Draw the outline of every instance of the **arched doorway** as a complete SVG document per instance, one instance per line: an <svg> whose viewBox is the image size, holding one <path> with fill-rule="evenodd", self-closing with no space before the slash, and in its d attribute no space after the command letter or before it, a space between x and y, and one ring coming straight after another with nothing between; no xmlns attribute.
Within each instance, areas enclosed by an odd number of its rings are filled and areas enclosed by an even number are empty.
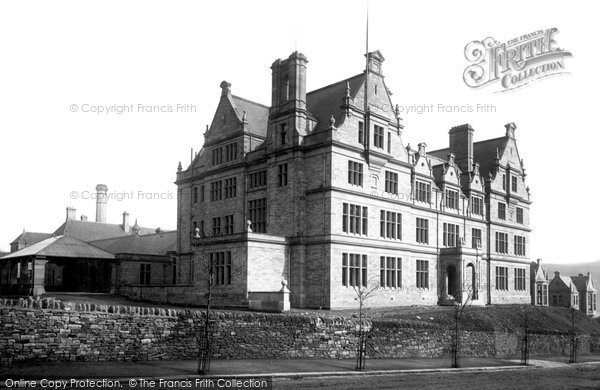
<svg viewBox="0 0 600 390"><path fill-rule="evenodd" d="M446 270L446 283L447 289L446 293L449 299L450 298L456 298L456 290L457 286L456 279L456 267L453 265L449 265Z"/></svg>

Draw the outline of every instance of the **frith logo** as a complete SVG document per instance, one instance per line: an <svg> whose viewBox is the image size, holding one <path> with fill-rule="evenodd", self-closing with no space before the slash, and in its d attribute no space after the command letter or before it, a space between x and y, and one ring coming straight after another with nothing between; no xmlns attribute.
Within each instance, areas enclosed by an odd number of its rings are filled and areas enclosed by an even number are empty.
<svg viewBox="0 0 600 390"><path fill-rule="evenodd" d="M471 64L465 70L463 74L464 81L470 88L479 88L499 81L502 88L498 92L504 92L512 90L528 85L533 81L552 76L566 73L564 59L573 54L556 46L555 35L558 31L557 27L544 30L539 30L510 40L504 43L500 43L493 38L489 37L481 41L473 41L466 45L464 52L466 58Z"/></svg>

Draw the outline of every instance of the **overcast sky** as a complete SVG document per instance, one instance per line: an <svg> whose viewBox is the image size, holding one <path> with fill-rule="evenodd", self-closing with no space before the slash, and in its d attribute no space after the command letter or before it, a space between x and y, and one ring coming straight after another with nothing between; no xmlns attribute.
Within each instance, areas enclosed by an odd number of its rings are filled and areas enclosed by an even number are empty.
<svg viewBox="0 0 600 390"><path fill-rule="evenodd" d="M297 48L308 57L308 91L312 90L361 72L364 68L365 32L365 1L319 1L162 1L45 2L3 1L0 5L0 240L0 252L23 230L52 233L65 219L65 207L74 206L78 213L95 219L95 200L90 197L97 183L106 184L115 198L108 201L108 222L119 223L125 209L145 227L176 228L176 187L173 183L178 162L188 166L191 149L200 150L205 126L210 123L220 96L220 81L230 81L233 94L270 105L270 64L277 58L284 58ZM382 68L395 105L435 105L434 113L404 113L404 144L426 142L430 150L448 146L448 128L468 121L475 129L475 141L504 135L504 123L515 122L519 150L526 166L533 199L530 257L552 262L592 261L600 258L595 247L600 212L594 201L600 186L595 176L598 144L598 33L594 33L597 22L592 6L545 1L464 2L430 1L399 2L370 0L370 49L379 49L386 58ZM491 37L503 42L527 33L557 27L556 44L574 54L565 61L567 75L547 78L510 93L494 93L495 88L471 89L464 84L462 74L468 64L463 54L466 43ZM439 112L438 106L494 105L496 112ZM134 105L133 111L124 114L81 112L99 106ZM139 105L171 105L174 112L139 112ZM195 112L177 112L177 104L195 106Z"/></svg>

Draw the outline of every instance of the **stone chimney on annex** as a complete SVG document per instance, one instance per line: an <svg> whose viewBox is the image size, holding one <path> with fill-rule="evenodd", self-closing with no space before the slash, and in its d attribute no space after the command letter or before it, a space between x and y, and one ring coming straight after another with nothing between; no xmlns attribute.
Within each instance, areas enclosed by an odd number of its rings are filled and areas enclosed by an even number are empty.
<svg viewBox="0 0 600 390"><path fill-rule="evenodd" d="M106 223L106 217L107 197L107 193L108 189L106 185L102 184L98 184L96 187L96 222L102 223Z"/></svg>

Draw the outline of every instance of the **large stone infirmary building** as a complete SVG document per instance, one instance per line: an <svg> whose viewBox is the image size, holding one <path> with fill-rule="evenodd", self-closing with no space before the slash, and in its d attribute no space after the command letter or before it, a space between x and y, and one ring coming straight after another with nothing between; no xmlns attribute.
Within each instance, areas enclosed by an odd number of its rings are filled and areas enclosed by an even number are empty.
<svg viewBox="0 0 600 390"><path fill-rule="evenodd" d="M204 135L204 146L187 169L178 168L177 282L193 287L198 299L204 299L208 258L214 266L212 294L217 303L246 306L269 299L269 294L281 290L286 279L292 307L337 308L357 306L355 287L380 283L379 291L368 301L372 307L418 304L441 304L471 295L477 304L530 303L529 220L530 197L512 123L507 124L498 138L474 142L474 129L468 124L450 128L448 149L428 151L424 142L414 150L403 141L403 124L392 102L382 71L383 56L377 51L369 53L367 71L311 92L306 91L307 58L298 51L272 64L272 99L269 107L232 95L230 83L221 82L221 97L212 122ZM202 238L194 238L196 230Z"/></svg>

